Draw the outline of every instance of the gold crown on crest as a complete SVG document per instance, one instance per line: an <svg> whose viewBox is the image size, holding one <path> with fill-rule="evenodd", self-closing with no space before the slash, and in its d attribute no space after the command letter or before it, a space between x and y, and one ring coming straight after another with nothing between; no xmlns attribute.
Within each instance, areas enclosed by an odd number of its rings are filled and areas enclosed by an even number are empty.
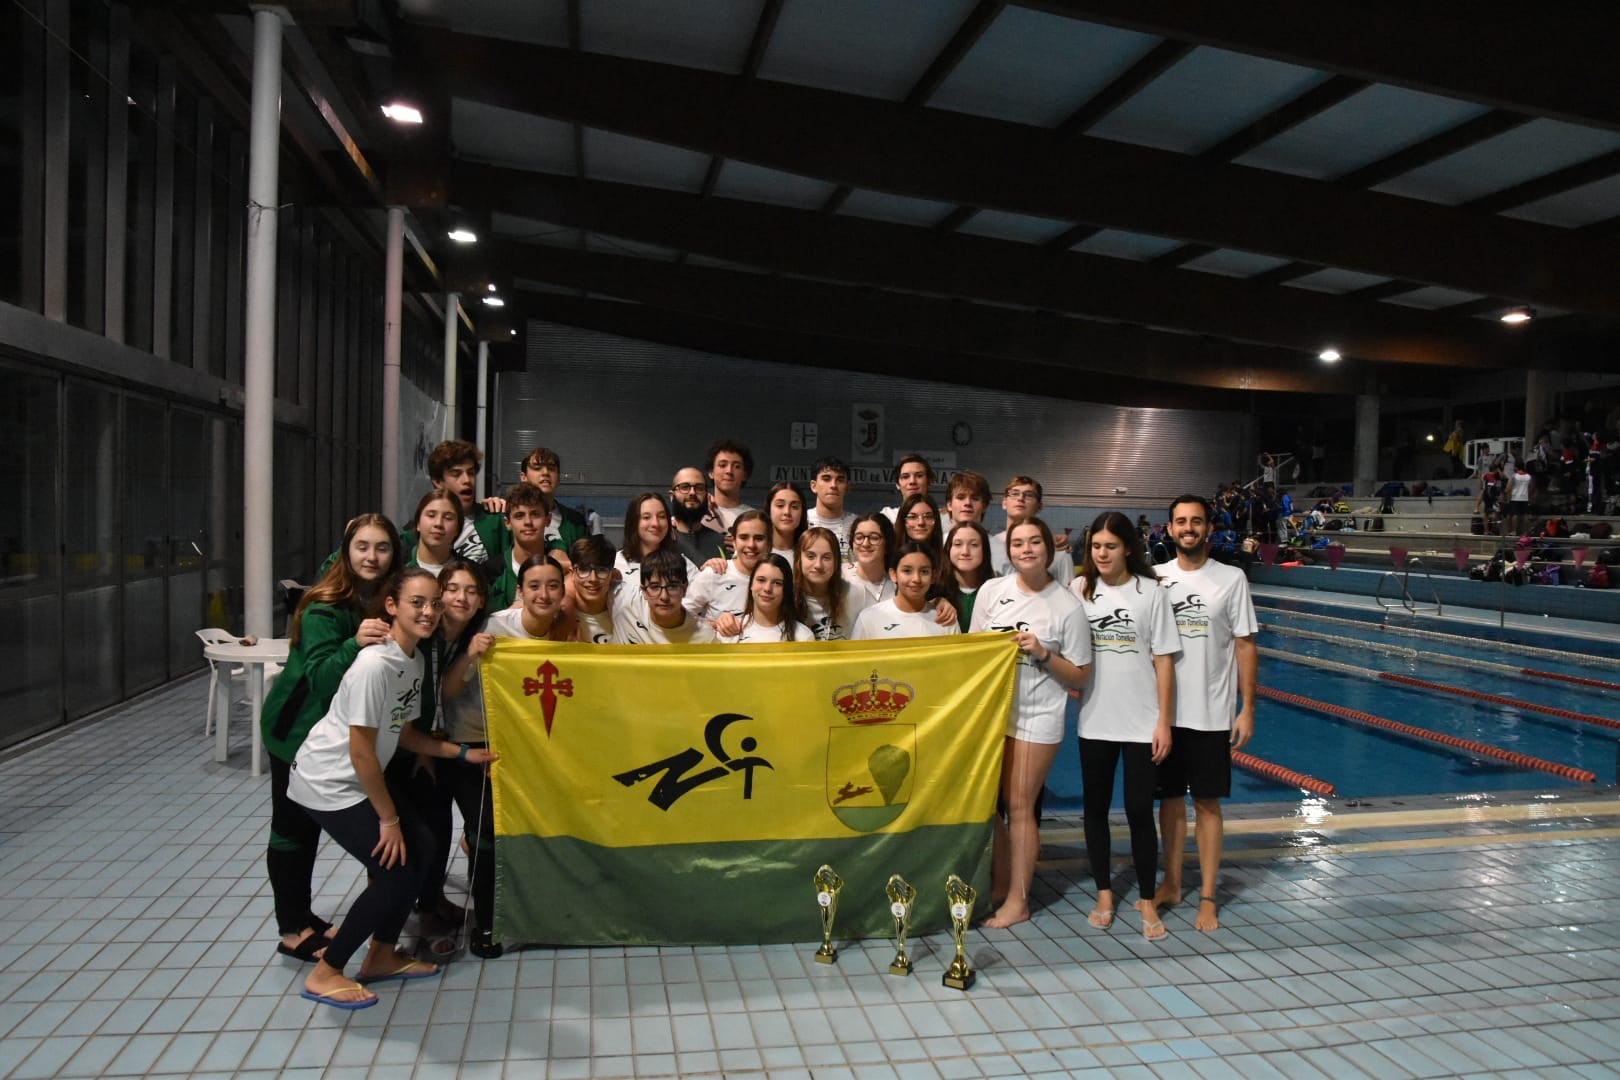
<svg viewBox="0 0 1620 1080"><path fill-rule="evenodd" d="M908 683L880 677L875 668L867 681L840 686L832 695L833 705L855 724L871 724L891 721L903 711L915 696L914 688Z"/></svg>

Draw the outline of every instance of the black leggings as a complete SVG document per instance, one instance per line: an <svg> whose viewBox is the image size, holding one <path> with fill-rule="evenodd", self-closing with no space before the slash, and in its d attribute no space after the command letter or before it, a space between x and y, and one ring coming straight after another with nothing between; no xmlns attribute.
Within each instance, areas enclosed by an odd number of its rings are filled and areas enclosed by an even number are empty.
<svg viewBox="0 0 1620 1080"><path fill-rule="evenodd" d="M303 809L324 830L367 869L368 884L344 918L322 959L340 971L369 937L384 945L397 943L431 862L432 842L428 828L402 803L396 803L406 850L405 861L384 869L372 853L379 840L379 818L368 800L338 811Z"/></svg>
<svg viewBox="0 0 1620 1080"><path fill-rule="evenodd" d="M1088 858L1097 890L1111 890L1111 839L1108 819L1113 796L1116 764L1124 756L1124 801L1139 895L1151 899L1156 888L1158 842L1153 811L1154 794L1157 784L1157 766L1153 763L1150 743L1078 739L1083 784L1084 828Z"/></svg>
<svg viewBox="0 0 1620 1080"><path fill-rule="evenodd" d="M312 879L320 840L321 828L302 807L289 798L287 792L291 765L271 754L271 819L266 864L274 898L275 913L279 932L284 935L296 934L313 927L311 907Z"/></svg>
<svg viewBox="0 0 1620 1080"><path fill-rule="evenodd" d="M444 897L443 892L452 826L452 786L448 761L434 758L431 769L416 769L416 754L400 749L385 768L385 778L391 795L398 804L403 800L427 829L432 841L432 849L422 851L426 864L426 871L416 903L424 910L436 910Z"/></svg>
<svg viewBox="0 0 1620 1080"><path fill-rule="evenodd" d="M464 834L474 853L470 887L477 929L492 930L494 875L494 837L492 796L489 781L482 766L453 760L435 759L432 780L425 771L414 772L414 754L398 753L386 771L390 789L397 799L403 794L427 827L435 846L417 903L431 910L442 898L448 863L452 850L452 800L464 818ZM485 748L486 743L468 743L470 748Z"/></svg>

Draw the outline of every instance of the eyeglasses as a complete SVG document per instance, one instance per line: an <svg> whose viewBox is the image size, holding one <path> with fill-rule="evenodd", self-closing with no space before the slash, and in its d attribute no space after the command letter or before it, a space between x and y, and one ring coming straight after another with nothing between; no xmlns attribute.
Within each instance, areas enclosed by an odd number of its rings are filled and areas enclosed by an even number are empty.
<svg viewBox="0 0 1620 1080"><path fill-rule="evenodd" d="M683 592L687 586L685 582L645 582L642 586L643 590L650 594L666 595Z"/></svg>
<svg viewBox="0 0 1620 1080"><path fill-rule="evenodd" d="M610 567L575 565L574 570L576 575L582 578L589 578L593 579L609 577L614 569Z"/></svg>
<svg viewBox="0 0 1620 1080"><path fill-rule="evenodd" d="M1038 499L1038 495L1033 491L1022 489L1008 490L1005 495L1006 498L1013 501L1028 501Z"/></svg>
<svg viewBox="0 0 1620 1080"><path fill-rule="evenodd" d="M442 601L436 598L431 599L419 596L413 596L406 599L406 603L415 610L420 611L424 609L430 609L436 611L442 610L443 606Z"/></svg>
<svg viewBox="0 0 1620 1080"><path fill-rule="evenodd" d="M931 512L913 512L906 515L904 520L908 523L918 524L927 523L931 523L937 520L937 515Z"/></svg>
<svg viewBox="0 0 1620 1080"><path fill-rule="evenodd" d="M883 538L881 533L855 533L851 539L854 544L868 545L881 543Z"/></svg>
<svg viewBox="0 0 1620 1080"><path fill-rule="evenodd" d="M706 491L706 484L701 482L685 482L673 484L672 490L678 493L687 493L702 492Z"/></svg>

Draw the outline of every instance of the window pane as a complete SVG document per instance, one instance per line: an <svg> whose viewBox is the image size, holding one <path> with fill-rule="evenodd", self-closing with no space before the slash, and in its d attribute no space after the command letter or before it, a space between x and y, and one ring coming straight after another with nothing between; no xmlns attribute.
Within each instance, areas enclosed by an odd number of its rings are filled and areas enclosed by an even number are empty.
<svg viewBox="0 0 1620 1080"><path fill-rule="evenodd" d="M69 717L79 716L119 700L121 667L118 632L120 491L117 485L119 449L118 394L109 388L74 381L67 384L64 450L64 488L76 494L63 505L66 640L74 644L65 653L66 706Z"/></svg>
<svg viewBox="0 0 1620 1080"><path fill-rule="evenodd" d="M0 517L0 610L17 613L0 621L0 649L9 660L0 667L0 745L7 745L61 722L62 700L58 506L58 379L0 368L7 392L0 396L0 481L21 498L14 512Z"/></svg>

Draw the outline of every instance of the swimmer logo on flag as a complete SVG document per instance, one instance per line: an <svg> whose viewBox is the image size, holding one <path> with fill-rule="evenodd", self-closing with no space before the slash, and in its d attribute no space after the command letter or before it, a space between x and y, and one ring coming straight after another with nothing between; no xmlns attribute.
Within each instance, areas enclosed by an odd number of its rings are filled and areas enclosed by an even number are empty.
<svg viewBox="0 0 1620 1080"><path fill-rule="evenodd" d="M867 682L842 685L833 693L833 705L850 723L829 729L826 779L828 803L839 820L856 832L870 832L896 821L905 810L913 785L916 762L916 725L894 723L916 696L912 685L880 677L875 669Z"/></svg>

